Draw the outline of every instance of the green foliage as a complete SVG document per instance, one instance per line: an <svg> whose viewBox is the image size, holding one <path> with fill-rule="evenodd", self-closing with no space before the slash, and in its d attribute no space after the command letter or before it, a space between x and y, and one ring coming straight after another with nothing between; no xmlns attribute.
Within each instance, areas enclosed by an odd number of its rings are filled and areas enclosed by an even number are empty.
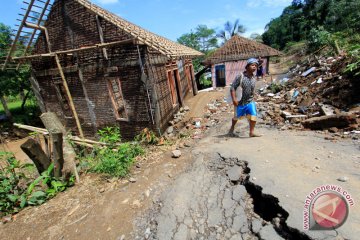
<svg viewBox="0 0 360 240"><path fill-rule="evenodd" d="M53 168L54 168L53 164L38 177L34 180L24 174L25 169L33 168L33 164L21 164L11 153L5 152L0 152L0 164L1 168L0 175L0 216L18 212L23 208L29 205L38 205L43 203L48 199L54 197L59 192L63 191L68 187L73 185L74 181L73 177L67 182L52 177Z"/></svg>
<svg viewBox="0 0 360 240"><path fill-rule="evenodd" d="M207 77L203 75L200 77L200 84L206 88L207 87L213 86L212 85L212 81L211 77Z"/></svg>
<svg viewBox="0 0 360 240"><path fill-rule="evenodd" d="M319 29L311 29L309 33L308 42L308 47L311 52L315 51L321 48L326 45L331 45L333 41L331 34L322 27L317 28Z"/></svg>
<svg viewBox="0 0 360 240"><path fill-rule="evenodd" d="M120 130L118 127L108 127L103 129L98 132L100 136L100 141L109 144L105 146L99 146L95 147L92 157L87 159L90 165L89 170L93 172L102 173L115 177L123 177L127 175L131 166L134 164L135 157L143 153L143 150L139 144L135 142L133 143L128 142L124 143L120 143L121 139Z"/></svg>
<svg viewBox="0 0 360 240"><path fill-rule="evenodd" d="M21 107L21 111L25 112L25 105L26 101L33 96L29 80L31 69L30 64L22 64L20 68L16 70L3 70L0 67L0 97L5 97L23 95ZM4 60L8 54L10 46L12 42L11 35L11 28L1 23L0 24L0 58ZM20 44L17 48L13 55L18 56L23 54L25 50L25 42L20 42ZM12 112L7 112L8 117L11 118ZM14 119L15 121L18 119Z"/></svg>
<svg viewBox="0 0 360 240"><path fill-rule="evenodd" d="M100 142L104 142L107 143L112 146L121 141L121 137L120 130L118 127L107 127L98 131L98 135L100 136Z"/></svg>
<svg viewBox="0 0 360 240"><path fill-rule="evenodd" d="M356 76L360 75L360 44L355 44L357 45L353 45L349 50L349 54L352 60L350 64L348 64L345 70L345 72L353 75Z"/></svg>
<svg viewBox="0 0 360 240"><path fill-rule="evenodd" d="M353 35L359 32L360 28L359 14L360 10L360 1L356 0L324 0L320 1L310 0L294 0L291 5L285 8L280 17L271 20L267 25L263 37L264 43L273 46L273 47L283 49L288 42L297 42L303 40L310 40L311 43L319 44L328 37L328 33L332 34L340 32L346 33L349 36ZM333 48L334 41L329 43ZM316 48L316 46L311 48Z"/></svg>
<svg viewBox="0 0 360 240"><path fill-rule="evenodd" d="M197 72L202 68L201 63L206 57L207 56L218 47L218 42L215 30L207 27L206 25L198 25L195 29L195 31L191 30L191 31L192 32L181 35L177 40L177 42L186 46L190 47L199 51L205 54L205 56L196 58L194 59L193 60L194 71Z"/></svg>
<svg viewBox="0 0 360 240"><path fill-rule="evenodd" d="M0 164L1 168L0 175L0 216L1 218L1 213L5 215L12 212L18 212L20 208L24 207L26 203L26 198L23 197L26 192L26 186L21 185L20 183L28 180L23 173L17 173L16 170L22 167L12 154L7 152L0 152Z"/></svg>
<svg viewBox="0 0 360 240"><path fill-rule="evenodd" d="M283 51L290 55L293 54L297 53L298 54L302 52L305 53L307 46L305 41L302 41L298 42L288 42L285 47Z"/></svg>

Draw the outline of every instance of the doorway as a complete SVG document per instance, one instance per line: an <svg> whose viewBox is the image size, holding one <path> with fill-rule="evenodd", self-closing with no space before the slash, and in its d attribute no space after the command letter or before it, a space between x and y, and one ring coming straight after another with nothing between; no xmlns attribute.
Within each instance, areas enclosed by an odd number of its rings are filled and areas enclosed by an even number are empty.
<svg viewBox="0 0 360 240"><path fill-rule="evenodd" d="M215 66L215 73L216 87L224 87L226 86L225 69L225 65L219 65Z"/></svg>

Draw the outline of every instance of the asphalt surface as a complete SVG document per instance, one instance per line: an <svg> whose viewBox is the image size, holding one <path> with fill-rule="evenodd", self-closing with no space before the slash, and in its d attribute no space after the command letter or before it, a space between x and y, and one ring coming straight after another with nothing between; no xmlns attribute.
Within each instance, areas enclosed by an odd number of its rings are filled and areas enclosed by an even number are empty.
<svg viewBox="0 0 360 240"><path fill-rule="evenodd" d="M248 138L247 125L244 121L241 126L237 126L237 136L229 137L225 134L230 126L225 117L219 125L211 130L208 136L196 143L192 151L194 162L185 173L181 174L163 193L147 216L138 221L137 239L324 239L358 239L360 231L360 207L356 204L360 197L360 184L359 171L360 165L359 144L358 140L342 140L334 142L324 139L324 134L306 131L281 131L263 126L258 128L258 132L265 135L259 138ZM334 230L304 230L304 204L307 196L316 188L328 184L335 185L347 190L355 204L348 207L349 211L347 219L342 226ZM346 181L337 181L344 177Z"/></svg>

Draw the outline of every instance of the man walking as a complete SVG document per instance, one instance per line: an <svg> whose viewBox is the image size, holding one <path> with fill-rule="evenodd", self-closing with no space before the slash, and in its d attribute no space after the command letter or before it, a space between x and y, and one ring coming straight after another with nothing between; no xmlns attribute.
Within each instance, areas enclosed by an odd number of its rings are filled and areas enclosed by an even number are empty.
<svg viewBox="0 0 360 240"><path fill-rule="evenodd" d="M229 135L234 135L235 126L238 120L245 117L248 119L250 128L249 137L257 137L261 136L257 134L254 131L256 123L257 117L256 105L254 101L254 97L255 89L256 78L255 74L258 68L259 63L256 58L251 58L247 60L247 64L243 73L236 77L234 81L231 85L230 91L234 107L234 116L232 120L232 124L229 131ZM242 96L239 102L237 99L236 90L238 87L242 87Z"/></svg>

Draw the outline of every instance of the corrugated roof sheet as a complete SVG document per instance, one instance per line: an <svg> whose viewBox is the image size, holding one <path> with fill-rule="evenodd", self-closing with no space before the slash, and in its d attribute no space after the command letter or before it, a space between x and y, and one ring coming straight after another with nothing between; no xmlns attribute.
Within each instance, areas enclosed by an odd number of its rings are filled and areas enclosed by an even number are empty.
<svg viewBox="0 0 360 240"><path fill-rule="evenodd" d="M188 47L172 41L142 28L100 7L86 0L73 0L84 6L88 9L104 19L114 24L120 28L134 37L138 41L149 46L167 56L171 58L178 58L183 56L192 57L201 56L204 54L200 52Z"/></svg>
<svg viewBox="0 0 360 240"><path fill-rule="evenodd" d="M264 57L273 56L278 56L283 54L279 51L264 44L242 37L238 35L235 35L225 43L222 47L218 49L205 59L204 63L208 65L222 62L233 61L246 59L252 57L256 57L260 56Z"/></svg>

